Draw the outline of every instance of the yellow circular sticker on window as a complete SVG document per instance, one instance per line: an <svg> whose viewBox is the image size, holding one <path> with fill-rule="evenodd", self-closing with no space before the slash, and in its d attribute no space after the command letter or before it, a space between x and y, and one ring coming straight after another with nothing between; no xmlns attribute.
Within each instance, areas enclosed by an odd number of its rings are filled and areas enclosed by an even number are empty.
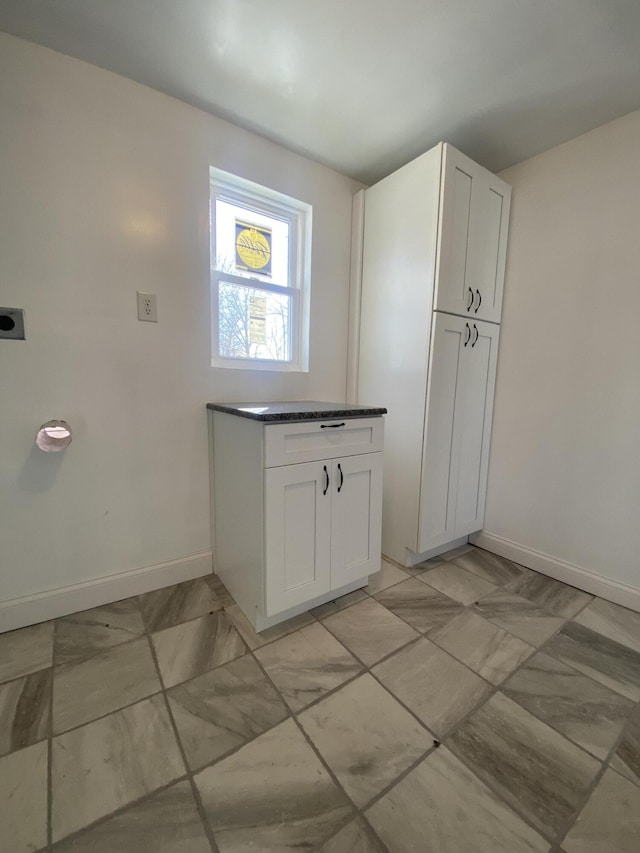
<svg viewBox="0 0 640 853"><path fill-rule="evenodd" d="M243 227L245 223L236 222L236 266L249 270L262 271L266 274L270 274L271 247L270 242L271 233L269 229L256 228L251 226Z"/></svg>

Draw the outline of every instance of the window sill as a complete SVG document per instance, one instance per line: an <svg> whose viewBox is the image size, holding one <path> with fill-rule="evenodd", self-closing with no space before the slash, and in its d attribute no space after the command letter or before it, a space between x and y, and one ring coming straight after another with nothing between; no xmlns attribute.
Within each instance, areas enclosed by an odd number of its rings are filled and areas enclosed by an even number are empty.
<svg viewBox="0 0 640 853"><path fill-rule="evenodd" d="M297 362L283 362L255 359L213 358L210 365L214 368L245 370L250 372L259 371L283 372L292 373L309 373L309 368Z"/></svg>

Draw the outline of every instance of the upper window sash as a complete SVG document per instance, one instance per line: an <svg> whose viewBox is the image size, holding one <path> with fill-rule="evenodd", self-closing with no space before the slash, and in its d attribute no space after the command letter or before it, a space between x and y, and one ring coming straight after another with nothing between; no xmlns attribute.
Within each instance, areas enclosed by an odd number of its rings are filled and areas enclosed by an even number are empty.
<svg viewBox="0 0 640 853"><path fill-rule="evenodd" d="M308 275L306 267L310 246L312 221L312 207L304 202L294 202L290 197L266 187L260 187L258 200L255 184L215 168L212 172L211 183L211 256L214 267L217 259L215 237L215 200L221 200L233 205L239 205L257 213L261 213L289 224L289 276L290 286L301 287Z"/></svg>
<svg viewBox="0 0 640 853"><path fill-rule="evenodd" d="M246 204L240 199L227 195L213 195L211 202L211 226L210 230L212 270L221 271L218 265L218 252L216 236L216 215L215 206L217 201L222 201L234 206L240 207L248 211L268 216L272 219L276 219L287 224L289 229L287 264L287 278L290 284L285 286L300 287L303 279L304 272L302 259L303 253L301 244L303 237L303 225L299 212L285 217L265 206L260 207L256 202L252 205ZM235 273L243 278L253 277L261 281L268 279L259 277L259 272L247 271Z"/></svg>

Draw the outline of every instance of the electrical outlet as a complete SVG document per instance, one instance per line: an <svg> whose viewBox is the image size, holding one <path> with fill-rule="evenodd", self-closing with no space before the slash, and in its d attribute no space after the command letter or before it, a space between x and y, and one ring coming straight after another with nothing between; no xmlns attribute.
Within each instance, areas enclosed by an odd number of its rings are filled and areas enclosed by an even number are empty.
<svg viewBox="0 0 640 853"><path fill-rule="evenodd" d="M23 309L9 308L4 308L0 307L0 339L25 340L24 319L24 313Z"/></svg>
<svg viewBox="0 0 640 853"><path fill-rule="evenodd" d="M158 322L157 307L157 298L156 294L147 293L138 291L137 294L138 319L141 321Z"/></svg>

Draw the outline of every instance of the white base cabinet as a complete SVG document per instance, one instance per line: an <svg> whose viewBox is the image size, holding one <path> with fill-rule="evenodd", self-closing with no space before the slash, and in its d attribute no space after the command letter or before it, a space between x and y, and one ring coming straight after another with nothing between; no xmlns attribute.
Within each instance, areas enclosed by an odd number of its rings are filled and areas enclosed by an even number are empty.
<svg viewBox="0 0 640 853"><path fill-rule="evenodd" d="M319 596L366 577L380 569L381 507L382 464L380 452L273 468L265 470L265 543L266 549L265 584L266 594L265 615L269 617L310 601Z"/></svg>
<svg viewBox="0 0 640 853"><path fill-rule="evenodd" d="M383 397L387 406L385 446L382 553L403 565L418 562L418 555L437 551L481 529L483 525L511 190L504 182L447 144L441 144L364 191L363 252L358 371L358 401L362 404Z"/></svg>
<svg viewBox="0 0 640 853"><path fill-rule="evenodd" d="M258 631L367 583L369 575L380 570L381 544L383 418L355 418L343 421L305 422L266 424L218 412L210 412L215 570Z"/></svg>

